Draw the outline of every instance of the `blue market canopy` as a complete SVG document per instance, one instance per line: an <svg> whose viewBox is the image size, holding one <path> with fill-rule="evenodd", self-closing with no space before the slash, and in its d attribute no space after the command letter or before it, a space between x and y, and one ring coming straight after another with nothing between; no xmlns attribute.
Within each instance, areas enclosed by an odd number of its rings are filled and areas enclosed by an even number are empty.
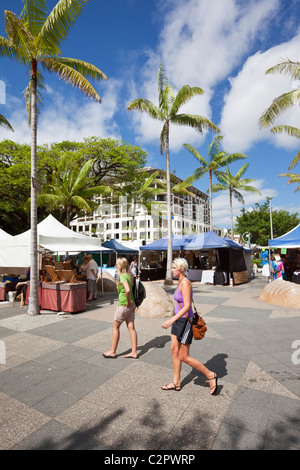
<svg viewBox="0 0 300 470"><path fill-rule="evenodd" d="M122 254L137 254L140 252L137 250L135 250L127 247L121 244L116 240L114 239L112 239L103 243L102 244L103 247L107 248Z"/></svg>
<svg viewBox="0 0 300 470"><path fill-rule="evenodd" d="M288 232L282 236L274 239L269 239L269 247L272 248L272 247L277 248L300 248L300 224L293 229Z"/></svg>
<svg viewBox="0 0 300 470"><path fill-rule="evenodd" d="M228 237L224 237L224 240L228 242L229 243L231 248L236 249L242 249L247 252L251 252L253 251L249 248L243 246L235 242Z"/></svg>
<svg viewBox="0 0 300 470"><path fill-rule="evenodd" d="M186 250L201 250L219 248L229 248L230 244L225 240L218 236L214 231L209 231L211 232L206 232L193 236L192 240L186 245Z"/></svg>
<svg viewBox="0 0 300 470"><path fill-rule="evenodd" d="M141 246L140 249L142 251L167 251L168 245L168 236L166 236L162 238L147 245ZM188 236L189 235L176 235L172 234L172 250L176 251L186 249L186 248L187 243L194 237L192 235Z"/></svg>

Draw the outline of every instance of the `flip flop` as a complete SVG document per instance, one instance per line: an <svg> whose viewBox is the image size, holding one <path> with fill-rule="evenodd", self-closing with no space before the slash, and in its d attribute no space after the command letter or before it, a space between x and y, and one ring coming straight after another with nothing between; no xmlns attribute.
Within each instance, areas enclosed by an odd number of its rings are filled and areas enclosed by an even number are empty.
<svg viewBox="0 0 300 470"><path fill-rule="evenodd" d="M122 357L125 357L123 358L135 359L139 359L139 357L138 356L134 357L136 356L126 355Z"/></svg>
<svg viewBox="0 0 300 470"><path fill-rule="evenodd" d="M172 382L173 388L171 385L171 388L168 384L161 387L162 390L167 391L179 391L181 390L181 386L177 386L173 383Z"/></svg>
<svg viewBox="0 0 300 470"><path fill-rule="evenodd" d="M116 355L114 356L103 353L102 352L103 357L107 359L116 359L117 356Z"/></svg>
<svg viewBox="0 0 300 470"><path fill-rule="evenodd" d="M212 387L210 387L210 395L212 395L216 394L218 387L218 376L215 372L214 375L215 376L210 379L207 380L211 381L209 380L215 380L215 385Z"/></svg>

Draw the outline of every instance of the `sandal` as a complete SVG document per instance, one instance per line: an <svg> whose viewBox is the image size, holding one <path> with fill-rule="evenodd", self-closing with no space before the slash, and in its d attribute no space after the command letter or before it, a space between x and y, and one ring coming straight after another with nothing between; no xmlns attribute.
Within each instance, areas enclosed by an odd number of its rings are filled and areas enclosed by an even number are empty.
<svg viewBox="0 0 300 470"><path fill-rule="evenodd" d="M211 380L215 380L215 385L212 387L210 387L210 395L212 395L216 394L218 387L218 376L215 372L214 375L212 378L208 379L209 381Z"/></svg>
<svg viewBox="0 0 300 470"><path fill-rule="evenodd" d="M181 390L181 386L176 386L173 382L169 385L173 385L174 386L165 385L161 387L162 390L167 391L179 391Z"/></svg>

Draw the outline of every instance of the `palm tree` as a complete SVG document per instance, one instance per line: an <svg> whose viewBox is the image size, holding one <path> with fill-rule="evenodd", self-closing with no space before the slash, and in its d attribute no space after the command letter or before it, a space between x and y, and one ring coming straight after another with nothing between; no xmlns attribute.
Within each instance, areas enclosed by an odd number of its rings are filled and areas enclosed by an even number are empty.
<svg viewBox="0 0 300 470"><path fill-rule="evenodd" d="M267 127L272 124L277 117L292 106L300 103L300 90L299 88L287 93L285 93L274 99L272 103L266 111L260 116L259 123L260 127ZM267 70L266 73L267 74L281 73L290 75L293 81L299 80L300 76L300 62L295 62L288 60L282 62ZM290 126L282 126L282 132L287 132L289 127Z"/></svg>
<svg viewBox="0 0 300 470"><path fill-rule="evenodd" d="M14 60L29 67L30 79L29 85L30 103L31 147L31 291L28 312L31 315L39 314L38 288L37 227L37 157L36 153L37 143L37 114L38 84L42 82L42 76L37 68L40 64L42 69L56 74L66 82L80 89L83 93L101 103L99 95L87 79L106 79L105 75L96 67L82 60L61 57L60 45L66 39L71 28L81 13L87 0L59 0L47 17L48 9L46 0L24 0L24 6L20 17L10 11L5 11L5 17L7 38L0 37L0 56Z"/></svg>
<svg viewBox="0 0 300 470"><path fill-rule="evenodd" d="M292 173L285 173L278 175L281 177L286 177L290 178L287 182L287 184L291 184L300 183L300 174ZM300 191L300 184L295 190L295 192Z"/></svg>
<svg viewBox="0 0 300 470"><path fill-rule="evenodd" d="M167 191L167 211L168 233L167 266L165 284L172 284L171 265L172 267L172 231L171 206L170 162L169 151L169 133L171 124L183 125L192 127L198 130L202 133L204 129L209 129L218 133L220 132L219 128L211 121L205 117L197 115L183 114L179 114L180 108L194 96L203 94L203 90L198 87L192 87L185 85L181 88L175 96L173 88L169 83L162 64L160 65L158 73L158 86L159 102L158 107L148 100L141 98L135 100L128 105L128 110L136 110L147 113L150 117L163 123L163 127L160 136L160 151L162 155L166 152Z"/></svg>
<svg viewBox="0 0 300 470"><path fill-rule="evenodd" d="M294 105L300 104L300 88L299 88L291 91L292 92L285 93L274 99L272 103L266 111L261 116L259 120L259 125L261 128L270 126L278 116ZM281 73L290 75L291 79L295 81L300 80L300 62L295 62L288 60L282 62L267 70L265 74ZM278 125L271 128L271 132L276 133L285 133L300 139L300 130L292 126L286 125ZM298 152L288 169L290 170L300 159L300 152Z"/></svg>
<svg viewBox="0 0 300 470"><path fill-rule="evenodd" d="M94 163L93 159L86 162L80 170L75 163L66 156L62 163L62 172L54 171L52 177L52 184L45 185L43 188L43 193L37 196L38 205L62 209L66 217L66 224L68 228L70 227L71 213L73 209L82 210L91 212L98 206L91 198L100 194L111 193L111 189L107 186L87 186L87 177Z"/></svg>
<svg viewBox="0 0 300 470"><path fill-rule="evenodd" d="M192 146L188 144L184 144L184 146L187 150L191 152L194 157L199 161L201 165L194 172L190 177L186 178L182 184L183 185L192 184L199 179L206 173L210 174L209 175L209 187L210 209L210 230L213 230L212 201L212 176L215 175L219 168L224 166L237 160L247 158L247 155L239 153L228 154L223 150L221 150L221 142L223 138L223 135L219 135L214 138L209 147L208 152L208 156L207 160Z"/></svg>
<svg viewBox="0 0 300 470"><path fill-rule="evenodd" d="M231 237L233 240L233 216L232 201L232 197L235 197L240 203L244 204L244 199L240 191L252 192L253 193L261 194L259 190L248 184L256 181L253 179L241 179L250 164L247 163L240 168L235 175L232 175L230 171L228 165L225 171L226 172L216 171L215 174L220 183L212 185L211 190L213 192L218 192L224 190L228 190L229 192L230 211L231 223Z"/></svg>
<svg viewBox="0 0 300 470"><path fill-rule="evenodd" d="M10 123L9 122L4 116L0 114L0 125L1 127L5 127L5 128L14 132L14 130Z"/></svg>

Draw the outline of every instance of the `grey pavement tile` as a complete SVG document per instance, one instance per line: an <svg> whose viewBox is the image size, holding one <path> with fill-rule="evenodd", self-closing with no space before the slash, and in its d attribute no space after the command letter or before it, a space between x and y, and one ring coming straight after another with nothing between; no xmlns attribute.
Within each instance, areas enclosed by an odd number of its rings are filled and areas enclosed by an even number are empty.
<svg viewBox="0 0 300 470"><path fill-rule="evenodd" d="M77 432L61 423L54 420L51 420L43 426L38 429L38 431L32 433L13 447L12 450L104 450L107 448L99 442L93 439L89 436L83 433Z"/></svg>
<svg viewBox="0 0 300 470"><path fill-rule="evenodd" d="M216 437L211 448L213 450L262 450L264 447L264 437L260 434L245 430L240 426L233 426L227 423L222 423L219 429Z"/></svg>

